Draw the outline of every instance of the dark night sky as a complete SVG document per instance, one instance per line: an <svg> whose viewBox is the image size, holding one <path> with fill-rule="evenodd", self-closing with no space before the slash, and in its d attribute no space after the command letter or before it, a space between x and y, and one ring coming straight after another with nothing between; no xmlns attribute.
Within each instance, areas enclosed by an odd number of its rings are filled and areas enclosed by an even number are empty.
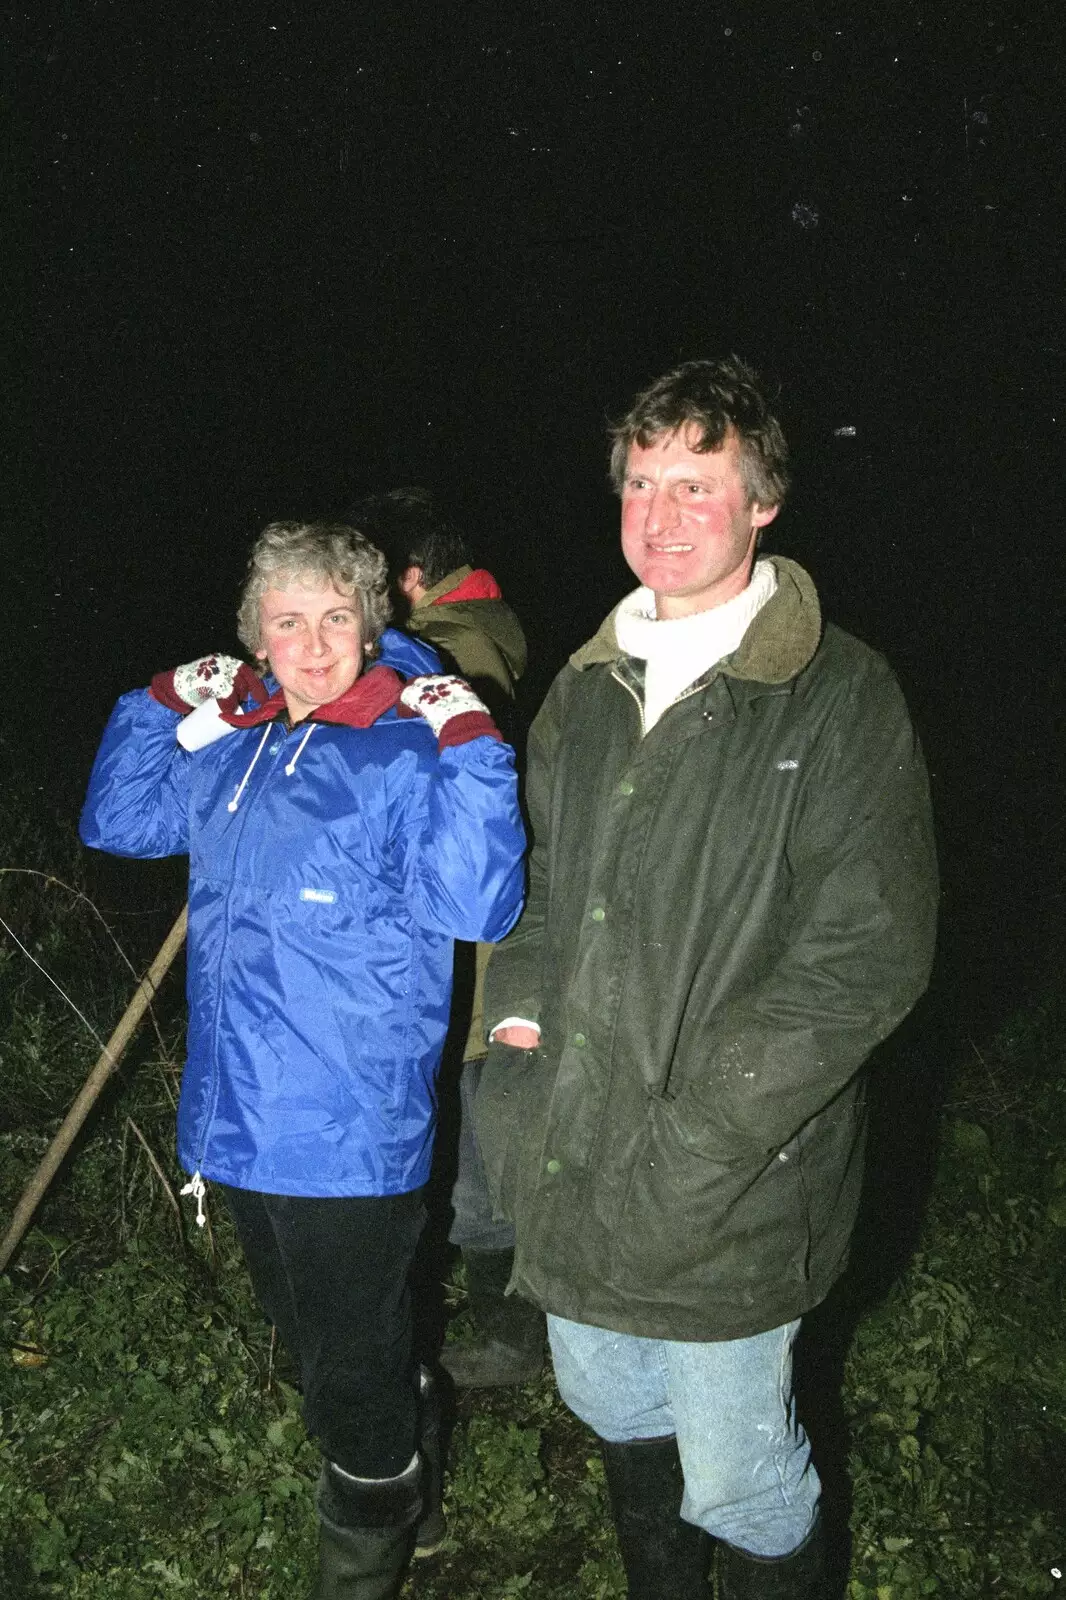
<svg viewBox="0 0 1066 1600"><path fill-rule="evenodd" d="M18 738L78 792L110 700L160 667L233 642L232 604L249 539L271 517L339 512L354 492L417 480L435 485L465 520L529 629L537 690L626 587L604 475L604 422L646 381L680 358L735 349L780 379L797 487L770 544L810 566L831 615L889 653L905 682L930 753L944 842L948 942L977 991L1021 996L1061 950L1061 649L1044 619L1061 588L1063 289L1059 240L1064 69L1053 5L720 2L637 11L600 5L276 6L168 8L42 1L11 22L5 84L13 116L8 333L5 642L25 668L36 712Z"/></svg>

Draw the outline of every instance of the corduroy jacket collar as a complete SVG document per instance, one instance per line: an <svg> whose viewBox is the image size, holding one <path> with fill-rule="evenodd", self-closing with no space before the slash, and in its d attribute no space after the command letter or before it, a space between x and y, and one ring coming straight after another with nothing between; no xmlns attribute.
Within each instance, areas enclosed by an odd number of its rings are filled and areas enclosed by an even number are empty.
<svg viewBox="0 0 1066 1600"><path fill-rule="evenodd" d="M719 664L721 672L739 679L774 684L785 683L797 676L812 660L822 636L822 617L817 592L811 578L797 563L777 555L771 557L778 581L777 590L756 615L737 650ZM616 663L623 654L618 644L615 624L616 606L595 635L570 657L570 663L578 672L597 664Z"/></svg>

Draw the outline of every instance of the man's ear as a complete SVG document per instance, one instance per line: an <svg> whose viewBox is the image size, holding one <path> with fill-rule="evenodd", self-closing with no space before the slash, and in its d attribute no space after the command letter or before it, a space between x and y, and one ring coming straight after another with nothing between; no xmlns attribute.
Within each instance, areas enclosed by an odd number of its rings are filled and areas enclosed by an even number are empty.
<svg viewBox="0 0 1066 1600"><path fill-rule="evenodd" d="M761 530L777 517L779 506L764 507L754 501L751 508L752 526Z"/></svg>
<svg viewBox="0 0 1066 1600"><path fill-rule="evenodd" d="M402 571L399 577L398 582L401 592L410 597L422 583L423 571L422 567L416 564L412 564Z"/></svg>

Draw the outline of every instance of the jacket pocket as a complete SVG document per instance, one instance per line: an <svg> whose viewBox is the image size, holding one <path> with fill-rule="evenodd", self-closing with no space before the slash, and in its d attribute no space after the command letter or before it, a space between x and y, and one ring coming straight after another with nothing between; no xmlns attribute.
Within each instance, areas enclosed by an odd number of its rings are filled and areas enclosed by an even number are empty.
<svg viewBox="0 0 1066 1600"><path fill-rule="evenodd" d="M653 1121L671 1141L691 1155L716 1164L726 1169L758 1163L766 1158L766 1149L743 1139L724 1124L712 1105L708 1104L687 1085L675 1096L661 1098L653 1101Z"/></svg>
<svg viewBox="0 0 1066 1600"><path fill-rule="evenodd" d="M752 1152L743 1158L721 1160L713 1153L717 1140L704 1146L691 1122L678 1122L673 1101L650 1101L644 1141L632 1165L613 1250L612 1281L621 1291L650 1293L681 1307L705 1309L713 1319L724 1316L742 1322L762 1304L778 1297L785 1285L805 1282L810 1240L806 1198L794 1151Z"/></svg>
<svg viewBox="0 0 1066 1600"><path fill-rule="evenodd" d="M522 1187L523 1168L535 1163L543 1135L543 1113L555 1075L547 1066L541 1049L526 1050L491 1042L481 1071L475 1101L475 1125L495 1215L513 1222Z"/></svg>

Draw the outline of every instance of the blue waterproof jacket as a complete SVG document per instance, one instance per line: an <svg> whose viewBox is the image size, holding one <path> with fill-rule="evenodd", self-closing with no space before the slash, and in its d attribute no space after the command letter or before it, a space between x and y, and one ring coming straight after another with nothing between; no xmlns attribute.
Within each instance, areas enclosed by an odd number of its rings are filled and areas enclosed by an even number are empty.
<svg viewBox="0 0 1066 1600"><path fill-rule="evenodd" d="M189 852L188 1039L178 1118L178 1157L188 1173L265 1193L330 1197L403 1193L423 1184L428 1176L435 1116L434 1084L449 1018L453 939L499 941L521 910L523 840L511 747L485 736L441 750L425 721L387 709L367 726L332 725L328 706L288 731L280 720L249 727L191 754L175 743L179 717L141 689L119 699L95 761L80 828L86 845L140 859Z"/></svg>

